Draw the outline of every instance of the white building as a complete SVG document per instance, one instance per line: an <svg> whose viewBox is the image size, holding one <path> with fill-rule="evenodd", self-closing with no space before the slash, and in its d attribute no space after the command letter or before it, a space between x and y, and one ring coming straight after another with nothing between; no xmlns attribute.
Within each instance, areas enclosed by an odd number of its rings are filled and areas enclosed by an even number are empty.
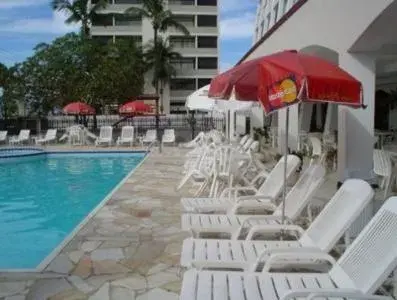
<svg viewBox="0 0 397 300"><path fill-rule="evenodd" d="M171 113L186 112L184 108L186 97L197 89L208 84L212 78L218 73L219 33L218 0L168 0L166 4L180 22L185 25L190 32L190 36L186 36L172 29L166 35L176 51L182 54L183 58L179 61L175 61L175 66L177 70L177 77L172 79L170 86L164 89L163 105L164 113ZM142 0L109 0L109 5L103 12L108 16L93 22L91 32L93 37L107 41L121 39L134 39L144 44L153 39L153 31L150 20L135 18L121 14L132 6L140 7ZM145 89L145 93L154 93L149 77Z"/></svg>
<svg viewBox="0 0 397 300"><path fill-rule="evenodd" d="M334 117L327 124L329 130L338 130L338 179L342 181L350 177L356 177L371 180L373 176L373 156L375 117L375 91L380 88L385 90L397 88L397 37L395 30L397 23L397 0L296 0L262 0L258 9L258 21L256 33L256 44L242 57L241 62L287 49L293 49L319 56L336 63L363 83L364 103L368 108L356 110L341 106L337 107L328 106L328 112L335 111ZM312 104L305 104L291 107L290 122L291 144L296 146L300 129L309 130L313 112ZM285 111L279 111L278 116L279 137L284 130ZM389 119L387 115L383 116L378 114L376 118ZM377 102L376 110L379 111Z"/></svg>

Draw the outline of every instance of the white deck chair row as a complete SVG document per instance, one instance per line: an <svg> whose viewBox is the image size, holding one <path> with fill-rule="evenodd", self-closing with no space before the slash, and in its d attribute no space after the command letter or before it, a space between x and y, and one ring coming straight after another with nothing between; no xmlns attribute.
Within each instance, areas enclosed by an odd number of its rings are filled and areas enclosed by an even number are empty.
<svg viewBox="0 0 397 300"><path fill-rule="evenodd" d="M273 249L286 248L315 248L328 253L356 219L372 199L374 195L374 193L370 185L365 181L356 179L348 179L336 193L305 232L300 226L294 225L255 225L251 227L247 236L246 240L228 240L200 239L188 238L183 243L181 259L181 265L187 267L198 265L208 266L222 268L235 268L255 271L259 264L265 261L268 257L268 251ZM297 241L258 241L252 239L259 234L278 234L282 232L289 232L300 237Z"/></svg>
<svg viewBox="0 0 397 300"><path fill-rule="evenodd" d="M268 200L276 200L281 194L283 186L284 162L283 156L269 174L264 171L253 180L254 183L261 178L266 176L266 180L261 185L258 190L253 186L229 188L224 190L221 196L217 198L181 198L181 206L185 212L199 213L218 212L225 213L233 206L238 210L241 200L237 197L243 192L250 192L256 194L249 199L259 200L264 198ZM289 179L296 170L300 164L300 160L297 156L289 155L287 159L287 179Z"/></svg>
<svg viewBox="0 0 397 300"><path fill-rule="evenodd" d="M235 206L231 207L227 214L183 214L181 218L181 224L182 230L191 232L194 237L201 237L201 234L206 233L229 234L232 239L238 239L245 230L249 229L253 226L260 225L275 225L282 224L282 203L276 206L273 200L267 198L264 194L263 198L246 196L239 198L251 201L255 201L258 207L266 209L270 213L266 215L240 215L235 213ZM309 203L314 194L318 191L324 181L326 172L324 167L320 165L310 165L304 172L296 183L289 192L285 201L285 220L286 224L293 224L299 217L304 209Z"/></svg>
<svg viewBox="0 0 397 300"><path fill-rule="evenodd" d="M320 250L311 248L303 248L302 251L274 250L268 251L268 258L261 273L247 272L221 271L193 269L186 272L183 279L180 300L194 299L198 300L211 299L281 300L325 298L336 299L382 299L377 296L372 296L397 266L397 209L397 197L391 197L381 208L339 259L338 261ZM308 259L315 261L328 261L332 266L329 272L321 273L291 273L283 271L273 271L274 267L291 263L298 265L302 263L306 264ZM329 222L322 230L336 226L341 227L332 219L332 227ZM341 205L337 214L343 213L345 209ZM322 231L312 232L317 236L321 235ZM356 201L343 201L351 208L350 203Z"/></svg>
<svg viewBox="0 0 397 300"><path fill-rule="evenodd" d="M20 145L18 144L28 143L30 139L30 130L20 130L19 135L15 137L11 137L9 141L10 144L13 145Z"/></svg>

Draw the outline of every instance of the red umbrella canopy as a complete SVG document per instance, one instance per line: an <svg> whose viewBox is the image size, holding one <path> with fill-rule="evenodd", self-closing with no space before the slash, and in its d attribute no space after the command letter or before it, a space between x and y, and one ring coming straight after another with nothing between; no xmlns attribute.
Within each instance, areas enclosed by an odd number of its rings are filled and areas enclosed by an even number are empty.
<svg viewBox="0 0 397 300"><path fill-rule="evenodd" d="M216 77L212 80L209 92L209 97L229 99L234 90L236 100L247 101L257 100L261 102L266 113L291 105L299 101L322 102L329 102L356 107L362 107L362 86L360 82L337 65L317 57L293 51L279 52L268 56L264 56L241 64L230 70Z"/></svg>
<svg viewBox="0 0 397 300"><path fill-rule="evenodd" d="M81 102L74 102L67 105L63 108L63 112L66 114L77 115L91 115L95 114L95 109L89 105L85 103Z"/></svg>
<svg viewBox="0 0 397 300"><path fill-rule="evenodd" d="M122 114L135 114L151 112L152 111L152 107L150 105L146 104L142 101L132 101L124 104L119 108L119 113Z"/></svg>

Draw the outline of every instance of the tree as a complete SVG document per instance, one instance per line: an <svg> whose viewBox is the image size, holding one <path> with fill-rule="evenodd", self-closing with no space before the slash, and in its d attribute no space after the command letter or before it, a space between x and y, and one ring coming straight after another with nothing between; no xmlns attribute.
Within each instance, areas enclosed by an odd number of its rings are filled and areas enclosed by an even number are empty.
<svg viewBox="0 0 397 300"><path fill-rule="evenodd" d="M51 3L53 10L59 11L65 13L68 17L65 22L68 24L77 23L81 23L81 33L84 38L88 38L90 35L90 26L94 18L98 16L98 11L105 8L108 3L106 0L97 0L95 4L89 5L90 0L52 0Z"/></svg>
<svg viewBox="0 0 397 300"><path fill-rule="evenodd" d="M156 46L163 43L158 43L159 33L164 32L171 28L174 28L179 31L186 35L190 35L189 31L182 23L178 22L173 13L165 8L165 0L142 0L142 8L138 7L131 7L124 12L129 15L138 16L151 20L152 26L154 32L153 45L153 51L156 52ZM153 84L157 94L159 91L159 82L156 77L153 77ZM161 66L154 67L162 62L153 62L152 66L155 70L161 68Z"/></svg>
<svg viewBox="0 0 397 300"><path fill-rule="evenodd" d="M6 80L6 79L8 76L8 69L4 64L0 63L0 87L4 87Z"/></svg>
<svg viewBox="0 0 397 300"><path fill-rule="evenodd" d="M103 45L92 39L85 39L73 32L53 41L51 44L40 44L36 46L34 55L21 64L14 67L12 83L8 90L9 98L19 103L23 103L28 114L45 115L57 108L61 108L72 101L85 101L90 103L100 112L105 106L123 101L127 98L142 94L143 84L144 62L141 49L132 42L119 43L112 45ZM111 53L117 53L118 57L112 57ZM88 65L91 72L87 73Z"/></svg>
<svg viewBox="0 0 397 300"><path fill-rule="evenodd" d="M153 78L152 82L153 86L158 86L161 97L162 95L164 86L169 83L172 77L176 76L175 61L183 57L178 52L174 51L168 40L160 37L157 41L157 46L153 41L147 45L145 55L147 68L153 72ZM162 103L160 110L163 111ZM160 99L162 100L162 96Z"/></svg>

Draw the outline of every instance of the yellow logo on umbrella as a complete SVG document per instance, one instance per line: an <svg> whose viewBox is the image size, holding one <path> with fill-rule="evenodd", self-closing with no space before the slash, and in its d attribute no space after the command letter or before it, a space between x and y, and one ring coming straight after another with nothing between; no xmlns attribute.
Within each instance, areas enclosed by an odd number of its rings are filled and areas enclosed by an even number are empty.
<svg viewBox="0 0 397 300"><path fill-rule="evenodd" d="M280 89L282 92L281 100L286 103L291 103L295 101L297 97L297 87L294 81L290 79L284 79L280 84Z"/></svg>

